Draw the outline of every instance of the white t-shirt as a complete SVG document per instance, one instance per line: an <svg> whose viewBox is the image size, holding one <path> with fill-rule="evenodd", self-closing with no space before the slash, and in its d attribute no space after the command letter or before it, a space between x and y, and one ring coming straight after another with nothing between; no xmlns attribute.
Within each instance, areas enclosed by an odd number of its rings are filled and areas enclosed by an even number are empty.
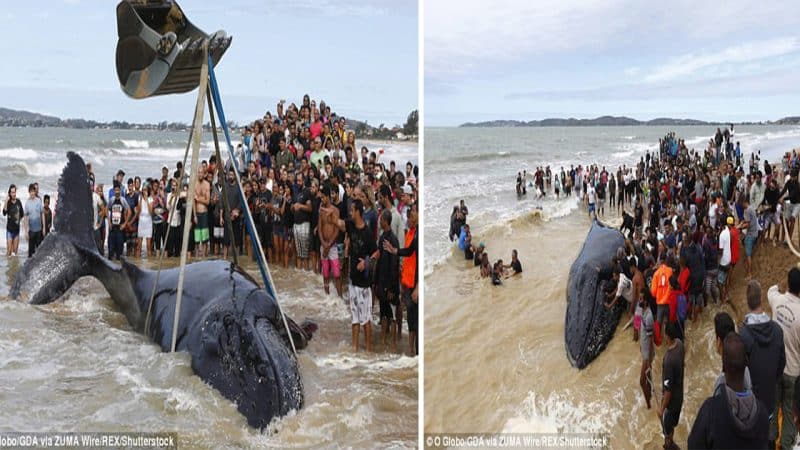
<svg viewBox="0 0 800 450"><path fill-rule="evenodd" d="M719 239L719 246L722 251L722 255L719 264L722 266L726 266L730 264L731 260L730 232L727 226L720 232Z"/></svg>
<svg viewBox="0 0 800 450"><path fill-rule="evenodd" d="M176 227L180 226L181 222L181 215L177 208L177 204L173 206L173 201L177 202L178 197L174 201L173 198L177 195L181 194L172 192L167 195L167 206L169 212L174 208L176 209L172 213L170 224L171 227Z"/></svg>
<svg viewBox="0 0 800 450"><path fill-rule="evenodd" d="M632 302L633 298L633 289L631 280L627 278L625 274L620 273L619 278L617 289L616 296L625 298L628 302Z"/></svg>
<svg viewBox="0 0 800 450"><path fill-rule="evenodd" d="M592 204L596 203L596 195L594 187L590 184L588 187L587 191L588 203Z"/></svg>
<svg viewBox="0 0 800 450"><path fill-rule="evenodd" d="M800 299L789 292L782 294L780 293L777 285L769 288L767 295L770 306L773 312L772 318L781 328L783 332L786 361L784 373L791 377L797 377L800 373L800 319Z"/></svg>
<svg viewBox="0 0 800 450"><path fill-rule="evenodd" d="M718 206L716 203L712 203L709 207L709 214L708 212L710 224L713 228L716 224L716 219Z"/></svg>

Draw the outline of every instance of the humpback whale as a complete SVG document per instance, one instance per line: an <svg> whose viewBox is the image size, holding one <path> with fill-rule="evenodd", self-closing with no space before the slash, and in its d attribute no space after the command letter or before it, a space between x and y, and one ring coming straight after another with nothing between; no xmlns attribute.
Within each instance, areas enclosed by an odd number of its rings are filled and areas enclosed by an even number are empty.
<svg viewBox="0 0 800 450"><path fill-rule="evenodd" d="M188 263L185 268L185 281L177 334L176 350L190 352L192 368L197 375L235 404L251 426L264 429L272 419L302 408L304 399L303 387L297 361L288 343L290 332L298 349L306 347L317 325L307 322L300 326L288 318L289 330L284 326L276 300L240 268L225 260ZM150 300L158 272L141 269L125 260L118 266L99 254L92 238L93 212L90 182L84 161L76 153L68 152L68 161L59 180L57 204L53 230L44 240L33 257L28 259L16 275L10 293L12 298L34 304L45 304L57 300L81 276L91 276L99 280L134 329L146 335L164 351L170 351L179 268L161 270L151 307ZM151 321L145 325L149 308Z"/></svg>
<svg viewBox="0 0 800 450"><path fill-rule="evenodd" d="M604 288L612 279L612 261L616 251L625 244L623 235L617 230L605 226L595 219L580 252L570 269L567 288L567 306L565 322L565 340L567 356L572 366L582 369L601 353L613 336L624 308L623 302L617 302L611 310L603 306L605 299Z"/></svg>

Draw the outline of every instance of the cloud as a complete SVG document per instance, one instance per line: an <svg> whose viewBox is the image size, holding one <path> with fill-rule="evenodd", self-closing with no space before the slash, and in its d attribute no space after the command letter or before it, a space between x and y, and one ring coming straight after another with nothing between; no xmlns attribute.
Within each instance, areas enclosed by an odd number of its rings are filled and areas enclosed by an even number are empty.
<svg viewBox="0 0 800 450"><path fill-rule="evenodd" d="M719 51L696 54L692 53L682 55L657 67L643 79L647 82L663 82L687 77L698 74L701 70L707 69L711 72L723 65L752 63L756 61L794 53L800 50L800 39L792 37L756 41L729 47Z"/></svg>
<svg viewBox="0 0 800 450"><path fill-rule="evenodd" d="M768 72L758 72L709 78L679 82L671 81L663 81L648 83L627 83L588 88L555 90L551 89L523 92L512 92L503 96L507 101L550 101L554 102L576 100L586 102L629 101L655 101L661 99L694 99L754 97L800 95L800 86L797 82L798 65L792 68L779 69Z"/></svg>
<svg viewBox="0 0 800 450"><path fill-rule="evenodd" d="M487 77L499 77L519 66L537 61L562 60L571 56L583 58L590 65L595 57L614 58L616 53L647 55L657 46L662 50L668 42L687 44L694 48L696 42L737 42L748 33L759 32L768 35L781 27L794 27L795 18L800 14L800 2L793 0L762 2L756 7L749 0L731 0L724 3L681 0L659 3L630 0L592 0L580 1L556 0L522 1L502 0L489 4L476 0L438 0L425 2L425 78L470 78L480 74ZM729 58L736 58L736 52L755 54L765 48L737 49L733 46Z"/></svg>
<svg viewBox="0 0 800 450"><path fill-rule="evenodd" d="M580 4L553 0L520 3L509 1L494 2L490 7L485 2L476 0L461 1L434 1L424 2L425 14L425 73L432 76L469 73L492 63L514 61L528 55L534 55L543 51L566 51L577 47L587 40L604 38L616 32L615 23L605 22L609 26L584 28L580 34L571 33L573 29L582 28L580 24L588 23L604 10L605 1L589 0Z"/></svg>
<svg viewBox="0 0 800 450"><path fill-rule="evenodd" d="M639 67L629 67L625 69L624 70L624 74L627 76L631 77L636 76L641 72L641 68Z"/></svg>
<svg viewBox="0 0 800 450"><path fill-rule="evenodd" d="M409 14L416 15L416 2L409 0L392 1L388 0L381 0L370 2L339 2L332 0L269 0L265 1L239 1L232 5L228 3L199 8L188 6L183 7L187 14L190 9L197 13L210 14L225 14L231 16L246 14L275 15L291 15L302 16L309 15L333 17L375 17L388 16L392 14Z"/></svg>

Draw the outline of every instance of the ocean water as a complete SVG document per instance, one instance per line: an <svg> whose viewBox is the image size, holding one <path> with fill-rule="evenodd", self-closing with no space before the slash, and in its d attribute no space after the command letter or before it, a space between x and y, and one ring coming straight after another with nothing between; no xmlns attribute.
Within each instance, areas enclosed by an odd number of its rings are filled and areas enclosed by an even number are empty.
<svg viewBox="0 0 800 450"><path fill-rule="evenodd" d="M635 163L648 150L655 150L659 139L670 129L658 127L425 129L425 326L424 432L592 433L610 438L610 448L661 449L663 441L654 409L647 409L639 385L641 358L631 330L620 326L605 351L584 370L573 369L567 360L564 339L567 279L570 267L579 252L592 222L575 198L534 200L530 190L527 197L518 201L515 190L516 172L550 164L551 168L596 162L610 170L618 165ZM697 322L687 323L686 370L684 408L674 436L683 448L700 404L710 394L722 364L713 346L713 316L721 307L708 308ZM512 249L518 250L524 273L494 288L447 238L450 212L462 197L469 208L474 243L484 241L490 260L509 260ZM742 127L736 133L745 153L758 149L769 159L800 146L800 127ZM787 250L769 248L778 254L757 250L754 265L770 273L761 279L763 287L779 281L796 261ZM675 130L692 147L701 148L716 129L707 127L681 127ZM653 365L653 380L659 387L664 346L658 348ZM616 211L607 211L602 220L618 226L621 220ZM744 298L744 289L731 291L733 297ZM745 278L740 267L736 269L733 280ZM723 307L736 318L739 312ZM660 389L652 401L660 400Z"/></svg>
<svg viewBox="0 0 800 450"><path fill-rule="evenodd" d="M626 164L630 166L658 148L658 140L671 130L685 138L688 148L704 149L717 128L704 126L676 127L638 126L634 127L554 127L532 128L425 128L425 157L426 189L424 222L425 244L425 274L429 272L453 253L448 237L450 213L462 198L470 210L469 222L476 237L480 234L475 231L487 226L501 226L532 212L537 207L542 207L544 218L553 219L565 216L578 206L571 200L556 201L552 196L539 201L530 193L522 199L517 198L515 190L516 174L526 169L530 172L541 166L549 165L553 171L578 165L597 164L610 169ZM735 128L735 139L739 141L743 152L759 151L768 158L800 145L800 126L742 126Z"/></svg>
<svg viewBox="0 0 800 450"><path fill-rule="evenodd" d="M187 353L163 353L145 337L132 329L100 283L92 278L81 278L60 301L40 307L7 300L8 288L26 257L6 258L4 232L0 260L0 392L0 431L176 431L182 448L298 448L339 446L357 448L411 448L417 445L418 401L418 359L384 352L352 354L349 307L344 300L323 293L321 276L279 267L271 268L281 304L288 315L299 321L309 318L320 326L308 348L298 354L305 391L305 408L273 422L268 433L261 433L249 427L234 405L193 374ZM137 131L0 128L0 187L4 201L9 183L16 183L26 193L29 182L39 182L42 194L54 194L67 150L76 151L92 164L98 181L108 182L120 167L130 176L157 176L165 163L172 171L177 160L182 159L188 133ZM385 149L382 161L417 162L417 146L413 143L358 142L374 150ZM201 158L209 158L214 144L209 134L203 136ZM256 279L260 279L257 266L243 257L242 264ZM154 260L133 260L139 266L154 268ZM372 341L377 349L380 332L375 332ZM25 243L20 243L20 253L26 256ZM174 259L165 266L178 264Z"/></svg>

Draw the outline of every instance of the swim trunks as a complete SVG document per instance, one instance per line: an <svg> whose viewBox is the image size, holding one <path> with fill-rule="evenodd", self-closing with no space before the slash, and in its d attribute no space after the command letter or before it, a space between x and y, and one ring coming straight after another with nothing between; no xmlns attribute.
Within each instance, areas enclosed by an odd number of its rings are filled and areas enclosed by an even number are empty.
<svg viewBox="0 0 800 450"><path fill-rule="evenodd" d="M339 255L337 245L333 245L329 250L327 256L322 258L321 261L323 278L328 279L332 271L333 278L339 278L340 274ZM324 255L324 249L320 246L320 255Z"/></svg>
<svg viewBox="0 0 800 450"><path fill-rule="evenodd" d="M348 291L351 314L351 323L354 325L364 325L370 322L372 315L372 304L371 291L369 287L363 288L352 285L350 285Z"/></svg>
<svg viewBox="0 0 800 450"><path fill-rule="evenodd" d="M197 223L194 230L194 236L195 242L202 243L209 241L208 216L208 212L202 213L197 213Z"/></svg>
<svg viewBox="0 0 800 450"><path fill-rule="evenodd" d="M305 222L303 223L294 225L294 235L296 246L297 257L303 259L308 258L310 246L310 222Z"/></svg>

